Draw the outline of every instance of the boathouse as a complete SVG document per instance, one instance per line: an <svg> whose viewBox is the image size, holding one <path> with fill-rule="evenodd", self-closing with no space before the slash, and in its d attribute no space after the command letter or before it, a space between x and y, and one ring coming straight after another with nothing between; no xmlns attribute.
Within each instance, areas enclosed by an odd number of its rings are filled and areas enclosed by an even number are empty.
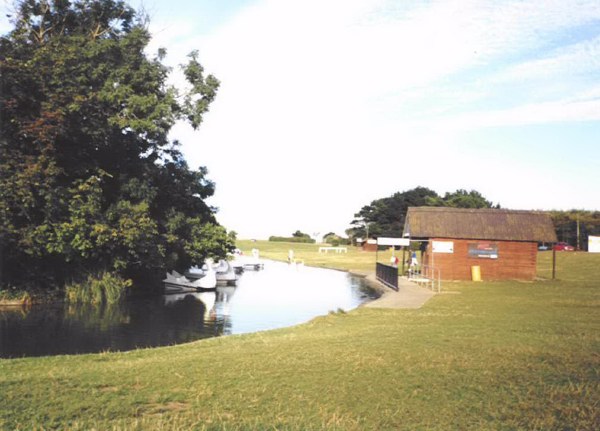
<svg viewBox="0 0 600 431"><path fill-rule="evenodd" d="M544 212L497 209L470 209L439 207L409 207L404 228L404 236L422 243L422 265L438 270L442 280L469 280L472 276L472 267L478 267L483 280L501 280L506 279L533 280L536 276L538 242L553 243L557 241L555 230L550 216Z"/></svg>

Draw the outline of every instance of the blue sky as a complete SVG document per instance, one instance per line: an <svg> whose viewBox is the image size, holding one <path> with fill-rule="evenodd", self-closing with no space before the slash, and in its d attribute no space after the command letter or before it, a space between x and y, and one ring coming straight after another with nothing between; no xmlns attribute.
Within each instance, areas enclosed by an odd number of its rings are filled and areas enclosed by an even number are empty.
<svg viewBox="0 0 600 431"><path fill-rule="evenodd" d="M180 124L171 135L181 140L190 166L206 165L218 189L210 203L219 207L219 221L243 237L287 236L294 231L343 233L358 210L372 200L421 185L442 193L460 188L475 189L507 209L600 209L600 1L448 1L318 0L168 1L146 0L144 6L151 16L151 29L155 37L149 50L167 47L169 64L181 64L192 49L198 49L204 68L222 81L221 89L199 132Z"/></svg>

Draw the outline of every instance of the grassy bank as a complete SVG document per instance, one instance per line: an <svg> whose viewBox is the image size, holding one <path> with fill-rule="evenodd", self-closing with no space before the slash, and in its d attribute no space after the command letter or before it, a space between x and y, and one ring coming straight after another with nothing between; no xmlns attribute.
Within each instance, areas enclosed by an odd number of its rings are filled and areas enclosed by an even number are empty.
<svg viewBox="0 0 600 431"><path fill-rule="evenodd" d="M600 412L600 256L568 253L559 254L558 281L483 283L449 283L445 288L458 294L437 295L420 310L392 310L362 309L323 316L301 326L260 333L212 339L180 346L122 353L9 360L0 360L0 428L7 429L54 428L65 429L337 429L341 430L386 429L599 429ZM350 249L347 256L319 255L317 251L294 244L295 257L330 267L333 259L347 259L342 267L371 269L373 256ZM262 256L286 259L289 244L259 244ZM540 275L545 277L551 254L541 255Z"/></svg>

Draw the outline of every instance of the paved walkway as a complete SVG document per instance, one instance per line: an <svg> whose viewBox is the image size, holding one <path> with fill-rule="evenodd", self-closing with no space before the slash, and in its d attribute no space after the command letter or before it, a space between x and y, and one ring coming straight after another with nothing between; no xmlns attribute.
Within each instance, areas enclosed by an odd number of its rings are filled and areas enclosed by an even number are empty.
<svg viewBox="0 0 600 431"><path fill-rule="evenodd" d="M370 274L366 277L370 282L380 284L385 290L381 297L373 301L364 304L365 307L380 308L411 309L417 309L424 305L435 293L427 288L418 285L404 278L400 277L398 283L399 291L395 291L388 287L384 286L377 281L374 274Z"/></svg>

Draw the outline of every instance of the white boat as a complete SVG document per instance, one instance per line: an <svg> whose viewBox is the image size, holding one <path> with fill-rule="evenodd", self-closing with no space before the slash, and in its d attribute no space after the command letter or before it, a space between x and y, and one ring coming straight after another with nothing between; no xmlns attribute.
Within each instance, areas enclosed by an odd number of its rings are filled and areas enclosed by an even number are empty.
<svg viewBox="0 0 600 431"><path fill-rule="evenodd" d="M180 274L173 270L172 273L166 273L166 277L163 281L164 285L165 293L176 293L195 292L198 290L197 287L193 286L191 281L184 276Z"/></svg>
<svg viewBox="0 0 600 431"><path fill-rule="evenodd" d="M206 271L204 269L200 268L197 265L191 266L185 274L185 276L189 279L196 280L201 278L205 276L206 275Z"/></svg>
<svg viewBox="0 0 600 431"><path fill-rule="evenodd" d="M205 275L199 279L194 282L199 290L208 289L215 289L217 284L216 273L213 267L213 262L210 258L206 262L207 269L204 271Z"/></svg>
<svg viewBox="0 0 600 431"><path fill-rule="evenodd" d="M263 269L264 269L264 264L261 262L245 262L243 266L244 270L253 270L257 271Z"/></svg>
<svg viewBox="0 0 600 431"><path fill-rule="evenodd" d="M215 270L217 282L221 284L235 284L239 278L239 273L227 260L220 260L217 265L211 264L213 270ZM208 271L208 264L205 263L202 268L195 266L190 267L184 276L191 280L198 280L204 278Z"/></svg>
<svg viewBox="0 0 600 431"><path fill-rule="evenodd" d="M239 277L236 272L233 266L226 260L220 260L217 266L214 267L216 273L216 277L217 281L226 284L235 284Z"/></svg>
<svg viewBox="0 0 600 431"><path fill-rule="evenodd" d="M165 293L176 293L193 292L205 290L215 289L217 284L216 273L210 264L209 264L205 275L201 278L193 281L175 271L166 274L166 277L163 281L165 289Z"/></svg>
<svg viewBox="0 0 600 431"><path fill-rule="evenodd" d="M236 256L235 260L231 263L234 268L241 268L244 270L259 270L264 268L264 263L258 257L252 256L245 256Z"/></svg>
<svg viewBox="0 0 600 431"><path fill-rule="evenodd" d="M244 271L244 269L242 261L236 256L230 263L236 274L241 275Z"/></svg>

